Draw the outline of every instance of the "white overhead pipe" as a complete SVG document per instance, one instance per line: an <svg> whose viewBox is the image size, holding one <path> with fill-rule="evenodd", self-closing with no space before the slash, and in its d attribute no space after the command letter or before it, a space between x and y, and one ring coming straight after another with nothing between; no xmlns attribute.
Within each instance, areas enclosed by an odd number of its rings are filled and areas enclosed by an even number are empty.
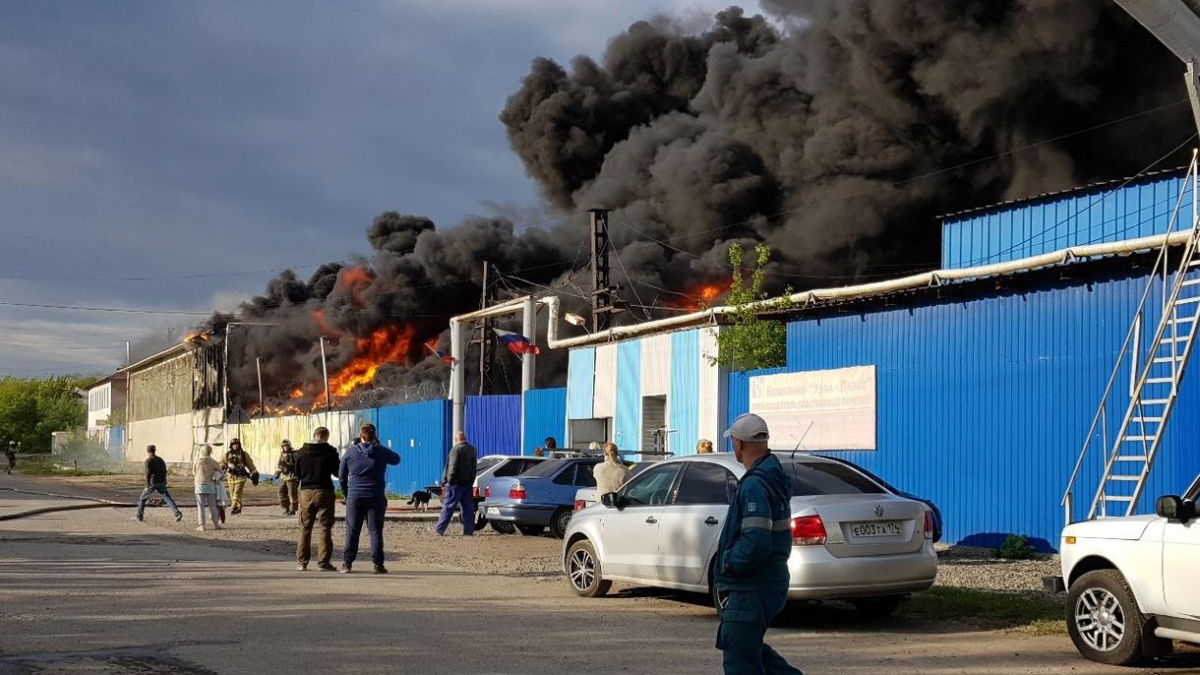
<svg viewBox="0 0 1200 675"><path fill-rule="evenodd" d="M1157 235L1115 242L1079 246L1012 261L968 268L939 270L874 283L799 292L790 296L791 303L801 307L812 306L826 301L859 299L903 291L940 286L943 282L971 280L1034 270L1102 256L1126 254L1159 248L1164 245L1180 245L1185 244L1191 232L1182 231L1166 235ZM558 339L560 300L557 296L549 296L538 300L548 307L547 347L554 349L568 348L604 343L658 331L715 322L717 317L732 313L736 308L729 306L719 306L696 312L638 324L614 327L602 332L572 338ZM771 310L776 300L766 300L748 304L751 309Z"/></svg>
<svg viewBox="0 0 1200 675"><path fill-rule="evenodd" d="M465 429L465 351L469 341L466 332L469 323L482 319L513 314L524 311L526 315L524 321L525 330L535 322L533 296L525 296L510 300L473 312L452 317L450 321L451 357L450 398L452 402L452 430L456 433ZM523 365L522 380L522 392L533 385L534 356L530 354L524 357L526 361ZM529 334L530 339L535 339L535 335Z"/></svg>

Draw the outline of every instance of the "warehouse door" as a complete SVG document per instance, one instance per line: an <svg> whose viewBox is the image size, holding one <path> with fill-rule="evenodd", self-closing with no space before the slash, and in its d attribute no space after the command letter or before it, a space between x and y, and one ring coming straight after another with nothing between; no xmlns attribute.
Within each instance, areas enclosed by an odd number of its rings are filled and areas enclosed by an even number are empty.
<svg viewBox="0 0 1200 675"><path fill-rule="evenodd" d="M642 431L640 452L645 456L651 456L664 457L666 450L666 396L648 396L643 398L642 421Z"/></svg>

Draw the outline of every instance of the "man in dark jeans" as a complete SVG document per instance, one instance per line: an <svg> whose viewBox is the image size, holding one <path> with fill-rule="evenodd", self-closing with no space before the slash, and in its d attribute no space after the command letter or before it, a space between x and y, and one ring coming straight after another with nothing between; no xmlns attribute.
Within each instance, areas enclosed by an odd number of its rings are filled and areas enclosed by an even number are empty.
<svg viewBox="0 0 1200 675"><path fill-rule="evenodd" d="M330 562L332 551L332 530L335 520L335 494L331 478L339 472L339 457L336 449L328 443L329 429L319 426L314 433L314 441L303 445L295 458L295 474L298 482L299 498L300 533L297 548L298 570L305 571L310 560L312 531L315 522L319 524L318 545L318 569L325 571L336 571Z"/></svg>
<svg viewBox="0 0 1200 675"><path fill-rule="evenodd" d="M443 478L444 488L442 511L438 521L435 526L435 530L438 535L444 535L455 510L461 507L464 536L472 536L475 524L474 513L473 485L477 468L477 450L468 443L464 432L460 431L455 433L455 444L450 452Z"/></svg>
<svg viewBox="0 0 1200 675"><path fill-rule="evenodd" d="M383 538L383 524L387 506L386 493L386 466L400 464L400 456L378 442L375 425L363 424L360 428L360 440L348 449L342 458L339 470L339 480L345 491L346 501L346 540L340 572L349 573L356 558L362 526L366 519L370 540L370 545L375 574L387 573L384 563Z"/></svg>
<svg viewBox="0 0 1200 675"><path fill-rule="evenodd" d="M155 445L149 445L147 449L148 457L145 463L146 479L146 487L141 494L138 501L137 514L135 518L139 522L143 521L146 502L156 492L162 495L164 502L174 511L174 517L177 522L183 519L182 513L169 493L167 483L167 468L164 460L157 456Z"/></svg>

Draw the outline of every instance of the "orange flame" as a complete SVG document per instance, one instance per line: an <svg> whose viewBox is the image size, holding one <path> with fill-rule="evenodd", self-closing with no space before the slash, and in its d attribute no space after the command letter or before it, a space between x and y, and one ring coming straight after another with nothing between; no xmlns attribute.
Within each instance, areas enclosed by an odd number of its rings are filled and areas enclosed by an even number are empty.
<svg viewBox="0 0 1200 675"><path fill-rule="evenodd" d="M339 337L343 334L341 331L330 328L325 317L324 309L317 309L313 311L313 316L322 335L326 335L334 337Z"/></svg>
<svg viewBox="0 0 1200 675"><path fill-rule="evenodd" d="M365 269L361 267L353 267L342 270L339 275L337 284L350 292L356 304L361 306L363 303L362 294L366 287L371 283L373 279L370 273Z"/></svg>
<svg viewBox="0 0 1200 675"><path fill-rule="evenodd" d="M375 330L370 336L357 339L355 356L350 362L329 378L329 390L334 400L344 399L360 387L373 383L379 367L388 363L407 363L410 345L416 330L410 326L397 327L387 326ZM319 391L314 401L314 408L325 406L325 391ZM293 399L297 391L303 396L303 390L299 388L293 392Z"/></svg>
<svg viewBox="0 0 1200 675"><path fill-rule="evenodd" d="M690 287L680 294L664 301L665 306L677 309L692 309L697 310L713 306L718 299L730 289L730 281L722 280L723 281L705 283Z"/></svg>

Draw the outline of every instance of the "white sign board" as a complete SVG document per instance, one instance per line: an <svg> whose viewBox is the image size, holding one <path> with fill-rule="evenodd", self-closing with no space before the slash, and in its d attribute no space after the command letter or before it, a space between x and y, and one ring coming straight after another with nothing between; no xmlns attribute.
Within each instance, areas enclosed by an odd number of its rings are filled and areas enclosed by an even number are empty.
<svg viewBox="0 0 1200 675"><path fill-rule="evenodd" d="M770 430L771 448L775 450L792 450L799 443L802 450L876 450L876 367L872 365L831 370L800 372L751 377L750 382L750 411L763 417Z"/></svg>

